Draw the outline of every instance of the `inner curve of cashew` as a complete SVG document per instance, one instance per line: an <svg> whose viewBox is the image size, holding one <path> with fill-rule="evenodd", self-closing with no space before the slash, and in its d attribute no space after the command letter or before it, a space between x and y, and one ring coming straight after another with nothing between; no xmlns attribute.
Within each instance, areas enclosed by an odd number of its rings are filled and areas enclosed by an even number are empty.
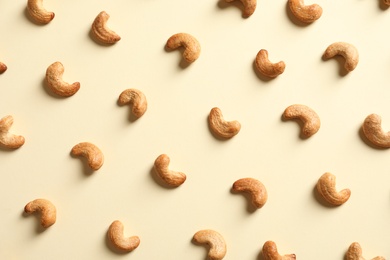
<svg viewBox="0 0 390 260"><path fill-rule="evenodd" d="M75 94L80 88L80 84L79 82L75 82L71 84L68 83L63 80L63 76L65 68L61 62L55 62L49 66L46 71L46 78L47 84L51 91L60 96L65 97L69 97Z"/></svg>
<svg viewBox="0 0 390 260"><path fill-rule="evenodd" d="M146 112L147 108L147 101L145 95L140 91L136 89L130 88L132 89L127 89L122 92L119 97L119 103L120 105L131 104L132 106L132 112L135 117L139 118Z"/></svg>
<svg viewBox="0 0 390 260"><path fill-rule="evenodd" d="M30 15L37 23L46 24L53 20L55 16L56 15L52 12L47 11L43 6L43 0L28 0L27 5L27 10Z"/></svg>
<svg viewBox="0 0 390 260"><path fill-rule="evenodd" d="M184 47L183 57L186 62L191 63L198 59L200 55L201 49L200 43L198 41L195 37L187 33L179 33L172 35L167 41L166 46L168 50L174 50L180 47Z"/></svg>
<svg viewBox="0 0 390 260"><path fill-rule="evenodd" d="M118 249L126 252L130 252L137 248L140 244L140 240L138 236L125 237L124 234L124 226L121 221L115 220L110 226L108 230L107 235L112 244Z"/></svg>
<svg viewBox="0 0 390 260"><path fill-rule="evenodd" d="M321 7L317 4L307 5L305 5L303 0L288 0L288 4L293 15L300 21L304 23L311 23L317 20L321 17L323 11Z"/></svg>
<svg viewBox="0 0 390 260"><path fill-rule="evenodd" d="M319 129L321 124L320 119L316 112L307 106L298 104L294 104L286 108L283 114L284 119L299 119L303 124L301 131L302 136L306 138L310 137L311 136L318 132Z"/></svg>
<svg viewBox="0 0 390 260"><path fill-rule="evenodd" d="M3 117L0 121L0 145L7 148L15 149L21 147L25 142L25 138L22 136L13 134L9 132L9 130L13 124L14 120L12 116L10 115Z"/></svg>
<svg viewBox="0 0 390 260"><path fill-rule="evenodd" d="M263 246L262 251L263 259L266 260L294 260L296 259L296 255L294 254L280 255L278 252L275 242L271 241L267 241Z"/></svg>
<svg viewBox="0 0 390 260"><path fill-rule="evenodd" d="M91 143L87 142L81 142L73 147L71 151L72 154L76 156L82 156L86 158L88 162L89 167L94 170L96 170L100 169L104 162L104 157L102 151L95 145Z"/></svg>
<svg viewBox="0 0 390 260"><path fill-rule="evenodd" d="M243 9L243 13L242 15L247 18L248 17L252 15L255 12L257 4L257 0L240 0L244 8ZM224 0L228 3L230 3L234 1L236 0Z"/></svg>
<svg viewBox="0 0 390 260"><path fill-rule="evenodd" d="M202 244L206 244L210 247L208 253L208 259L213 260L220 260L224 258L226 254L227 250L226 243L222 235L214 230L206 229L205 230L201 230L195 233L193 237L193 240L197 243Z"/></svg>
<svg viewBox="0 0 390 260"><path fill-rule="evenodd" d="M119 41L121 38L118 34L109 28L108 29L107 22L110 17L109 14L104 11L101 11L97 16L94 21L92 25L91 31L98 41L105 44L113 44Z"/></svg>
<svg viewBox="0 0 390 260"><path fill-rule="evenodd" d="M316 188L319 193L326 201L332 205L337 206L344 204L350 197L351 193L352 192L348 189L344 189L339 192L336 189L336 177L332 174L328 172L322 175L319 179L317 183Z"/></svg>
<svg viewBox="0 0 390 260"><path fill-rule="evenodd" d="M224 120L222 113L222 111L217 107L215 107L211 109L211 110L208 117L208 120L210 128L217 136L228 139L238 134L241 128L241 124L237 121L236 120L232 121L228 121Z"/></svg>
<svg viewBox="0 0 390 260"><path fill-rule="evenodd" d="M259 72L268 77L273 78L274 78L283 73L285 69L286 64L282 61L275 63L270 62L269 58L268 57L268 51L264 49L261 49L258 53L255 60L255 65Z"/></svg>
<svg viewBox="0 0 390 260"><path fill-rule="evenodd" d="M264 185L259 180L252 178L243 178L234 182L233 185L232 190L236 192L245 192L249 194L250 194L252 204L257 208L261 208L266 203L268 196L267 191Z"/></svg>
<svg viewBox="0 0 390 260"><path fill-rule="evenodd" d="M344 69L345 67L346 71L350 72L354 70L358 64L359 60L359 54L357 48L353 45L349 43L343 42L336 42L328 46L323 55L323 58L327 60L328 59L332 58L337 55L338 55L342 56L345 60Z"/></svg>
<svg viewBox="0 0 390 260"><path fill-rule="evenodd" d="M380 116L376 114L369 114L364 121L362 128L364 134L369 141L375 145L376 145L383 148L390 148L390 132L387 132L383 131L382 124L382 120Z"/></svg>
<svg viewBox="0 0 390 260"><path fill-rule="evenodd" d="M47 228L54 224L56 221L56 208L53 203L48 200L44 199L36 199L26 204L24 210L26 213L31 214L36 212L41 214L40 218L40 222L42 227Z"/></svg>
<svg viewBox="0 0 390 260"><path fill-rule="evenodd" d="M349 247L347 252L345 256L345 260L365 260L362 255L362 249L359 243L357 242L353 242ZM385 260L385 258L380 256L378 256L372 259L373 260Z"/></svg>
<svg viewBox="0 0 390 260"><path fill-rule="evenodd" d="M178 187L186 181L186 176L184 173L170 170L169 168L170 160L169 156L165 154L160 154L157 158L154 163L154 169L157 174L164 182L170 186L174 187Z"/></svg>

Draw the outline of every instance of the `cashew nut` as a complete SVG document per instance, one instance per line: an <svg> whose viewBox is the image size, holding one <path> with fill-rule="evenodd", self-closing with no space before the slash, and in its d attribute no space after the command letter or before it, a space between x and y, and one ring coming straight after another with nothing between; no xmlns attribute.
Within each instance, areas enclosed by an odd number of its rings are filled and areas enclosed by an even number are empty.
<svg viewBox="0 0 390 260"><path fill-rule="evenodd" d="M208 253L208 259L213 260L220 260L224 258L227 250L226 243L222 235L215 231L213 230L207 229L205 230L201 230L195 233L193 237L193 240L197 243L203 244L207 244L210 247Z"/></svg>
<svg viewBox="0 0 390 260"><path fill-rule="evenodd" d="M164 182L170 186L175 187L177 187L184 183L186 179L186 175L184 173L180 172L173 171L169 169L170 160L169 156L165 154L160 154L162 155L158 156L154 163L154 169L157 174Z"/></svg>
<svg viewBox="0 0 390 260"><path fill-rule="evenodd" d="M266 260L295 260L297 255L293 254L279 255L275 242L271 241L267 241L263 246L262 251L263 259Z"/></svg>
<svg viewBox="0 0 390 260"><path fill-rule="evenodd" d="M240 1L243 5L244 9L243 10L243 15L244 17L248 17L252 15L255 11L257 4L257 0L240 0ZM228 3L230 3L234 1L236 0L224 0Z"/></svg>
<svg viewBox="0 0 390 260"><path fill-rule="evenodd" d="M110 17L104 10L97 15L92 25L92 29L91 31L98 41L104 44L113 44L119 41L122 38L116 33L107 27L107 22Z"/></svg>
<svg viewBox="0 0 390 260"><path fill-rule="evenodd" d="M336 42L328 46L323 55L323 58L327 60L328 59L332 58L337 55L341 55L345 60L344 68L345 68L347 72L350 72L354 70L358 64L359 59L359 55L357 50L356 47L349 43L341 42Z"/></svg>
<svg viewBox="0 0 390 260"><path fill-rule="evenodd" d="M218 107L213 107L215 108L212 108L209 114L208 119L209 125L211 129L217 136L228 139L238 134L241 128L241 124L237 121L236 120L232 121L225 121L223 117L222 112Z"/></svg>
<svg viewBox="0 0 390 260"><path fill-rule="evenodd" d="M390 132L387 132L383 131L381 124L382 121L380 116L376 114L369 114L364 121L362 128L364 134L369 141L376 145L380 147L386 148L390 148Z"/></svg>
<svg viewBox="0 0 390 260"><path fill-rule="evenodd" d="M198 59L200 55L201 49L200 43L198 41L195 37L187 33L179 33L172 35L167 41L166 46L168 50L173 50L182 47L184 48L183 55L184 60L189 63L191 63Z"/></svg>
<svg viewBox="0 0 390 260"><path fill-rule="evenodd" d="M299 119L303 123L301 131L301 135L306 138L307 138L317 133L320 127L321 123L320 124L320 119L316 112L310 108L304 105L296 104L295 104L286 108L282 116L286 119Z"/></svg>
<svg viewBox="0 0 390 260"><path fill-rule="evenodd" d="M321 17L323 11L321 7L317 4L307 5L305 5L303 0L288 0L288 4L293 15L300 21L304 23L311 23L317 20Z"/></svg>
<svg viewBox="0 0 390 260"><path fill-rule="evenodd" d="M233 185L232 190L236 192L246 192L250 194L252 204L257 208L261 208L266 202L268 197L266 188L265 187L259 180L252 178L243 178L234 182Z"/></svg>
<svg viewBox="0 0 390 260"><path fill-rule="evenodd" d="M27 214L31 214L36 212L41 214L40 217L40 223L42 227L47 228L54 224L56 221L56 208L53 203L48 200L44 199L36 199L26 204L24 210Z"/></svg>
<svg viewBox="0 0 390 260"><path fill-rule="evenodd" d="M65 82L62 78L65 70L63 64L60 62L55 62L49 66L46 71L46 78L47 84L51 91L60 96L64 97L68 97L74 95L80 88L80 84L79 82L75 82L71 84Z"/></svg>
<svg viewBox="0 0 390 260"><path fill-rule="evenodd" d="M47 11L43 6L42 2L44 1L42 0L28 0L27 5L27 10L30 16L38 23L42 24L46 24L50 22L50 21L54 19L55 14L52 12Z"/></svg>
<svg viewBox="0 0 390 260"><path fill-rule="evenodd" d="M276 63L272 63L268 58L268 51L264 49L261 49L258 53L255 60L255 65L259 72L268 77L273 78L274 78L283 73L285 69L285 64L282 60Z"/></svg>
<svg viewBox="0 0 390 260"><path fill-rule="evenodd" d="M82 156L86 158L88 162L89 167L94 170L96 170L100 169L103 164L104 160L104 158L103 154L99 148L95 145L91 143L87 142L81 142L73 147L71 151L72 154L76 156Z"/></svg>
<svg viewBox="0 0 390 260"><path fill-rule="evenodd" d="M325 200L326 201L332 205L337 206L344 204L349 198L352 192L348 189L344 189L339 192L336 189L336 177L332 174L328 172L322 175L319 179L317 183L316 188L319 193Z"/></svg>
<svg viewBox="0 0 390 260"><path fill-rule="evenodd" d="M11 148L15 149L20 147L25 143L25 139L23 136L11 134L9 131L14 121L12 116L10 115L3 117L0 121L0 144L3 146L7 148Z"/></svg>
<svg viewBox="0 0 390 260"><path fill-rule="evenodd" d="M145 95L140 91L136 89L126 89L120 94L119 99L119 103L120 105L131 104L132 106L132 112L134 116L138 118L140 117L146 112L147 108L147 101Z"/></svg>
<svg viewBox="0 0 390 260"><path fill-rule="evenodd" d="M346 252L345 260L364 260L366 259L362 257L362 249L359 243L355 242L353 243L352 243L348 249L347 254ZM373 260L385 260L385 258L380 256L378 256L372 259Z"/></svg>
<svg viewBox="0 0 390 260"><path fill-rule="evenodd" d="M4 73L7 69L7 67L4 63L0 62L0 74Z"/></svg>
<svg viewBox="0 0 390 260"><path fill-rule="evenodd" d="M124 234L124 226L121 221L115 220L109 227L107 234L109 239L114 246L118 249L126 252L130 252L137 248L140 244L140 240L138 236L125 237Z"/></svg>

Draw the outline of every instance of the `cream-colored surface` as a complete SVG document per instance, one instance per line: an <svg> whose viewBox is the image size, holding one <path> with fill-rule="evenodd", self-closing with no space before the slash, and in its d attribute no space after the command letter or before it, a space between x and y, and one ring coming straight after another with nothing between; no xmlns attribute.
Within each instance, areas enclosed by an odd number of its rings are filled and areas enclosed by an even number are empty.
<svg viewBox="0 0 390 260"><path fill-rule="evenodd" d="M14 116L13 133L26 137L25 145L16 150L0 150L1 204L0 259L206 259L206 249L191 242L192 236L200 229L213 229L223 235L227 244L226 259L259 259L261 248L268 239L276 242L280 254L296 253L297 259L342 260L351 243L359 242L367 259L380 255L390 258L390 150L373 148L361 139L360 128L366 116L372 113L381 114L384 129L390 129L390 40L389 36L390 10L382 9L379 1L317 1L323 9L322 18L307 26L302 26L291 20L286 1L258 1L255 13L248 18L243 18L239 3L227 4L223 1L124 1L57 1L45 0L43 4L47 10L55 12L55 18L45 26L33 24L26 16L26 1L0 1L1 25L0 60L9 67L0 77L0 114ZM305 140L299 138L299 127L297 122L280 120L285 107L296 103L308 105L321 117L321 128L317 134ZM353 194L345 204L335 208L326 207L317 200L314 191L317 180L325 171L337 175L337 190L349 188ZM43 85L46 67L59 60L66 68L63 79L68 82L80 81L82 87L73 97L55 98ZM180 51L166 52L164 46L167 38L178 32L190 33L198 39L202 48L200 58L188 67L182 67ZM327 46L336 41L352 42L359 51L360 60L356 69L347 75L339 75L341 64L335 58L324 62L321 57ZM230 189L234 181L244 177L258 178L266 187L269 196L265 206L255 211L247 210L248 202L242 194L233 194ZM185 172L187 181L178 188L168 189L157 183L151 172L155 158L164 152L171 157L170 169ZM107 244L106 233L113 220L119 220L125 225L125 235L141 237L140 247L128 254L116 254ZM242 126L240 133L230 140L220 141L212 135L207 124L208 112L216 106L222 109L226 120L238 120ZM36 198L47 198L57 207L57 222L45 231L39 230L37 217L23 215L23 205ZM276 79L267 81L257 76L254 65L256 54L262 47L287 64L285 72ZM104 10L110 14L109 27L122 36L120 41L112 46L102 46L93 41L89 35L91 25L97 13ZM81 142L93 142L104 152L105 162L100 170L91 173L84 162L69 155L73 145ZM126 88L138 88L148 99L148 110L139 120L131 120L130 107L117 105L119 94Z"/></svg>

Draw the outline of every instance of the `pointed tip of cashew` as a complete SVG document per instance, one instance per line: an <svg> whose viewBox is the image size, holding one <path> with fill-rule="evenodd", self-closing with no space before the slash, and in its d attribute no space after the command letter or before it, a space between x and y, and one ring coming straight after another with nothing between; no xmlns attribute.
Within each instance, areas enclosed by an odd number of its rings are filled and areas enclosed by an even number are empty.
<svg viewBox="0 0 390 260"><path fill-rule="evenodd" d="M3 147L8 148L15 149L20 147L25 143L25 139L23 136L10 133L9 130L11 127L14 121L13 116L9 115L4 117L0 120L0 143Z"/></svg>
<svg viewBox="0 0 390 260"><path fill-rule="evenodd" d="M47 228L54 224L56 221L56 208L53 203L48 200L44 199L36 199L26 204L24 208L25 213L30 214L37 212L35 213L40 213L40 223L42 227Z"/></svg>
<svg viewBox="0 0 390 260"><path fill-rule="evenodd" d="M349 189L344 189L338 192L336 189L336 177L332 174L328 172L322 175L319 179L317 183L316 188L319 193L323 198L326 201L330 204L335 206L339 206L345 203L350 198L351 192Z"/></svg>
<svg viewBox="0 0 390 260"><path fill-rule="evenodd" d="M227 250L226 242L221 234L213 230L207 229L203 230L201 230L195 233L193 237L193 240L197 243L202 244L206 244L210 247L208 253L208 259L213 260L220 260L224 258L226 254Z"/></svg>
<svg viewBox="0 0 390 260"><path fill-rule="evenodd" d="M232 190L236 192L246 192L251 195L251 201L253 205L257 208L260 208L264 206L267 201L268 197L267 191L263 183L256 179L252 178L243 178L238 180L233 183Z"/></svg>
<svg viewBox="0 0 390 260"><path fill-rule="evenodd" d="M165 154L160 154L157 158L154 163L154 169L157 174L160 178L162 180L167 184L172 187L177 187L183 184L186 180L186 176L184 173L180 172L173 171L169 169L170 160L169 156Z"/></svg>
<svg viewBox="0 0 390 260"><path fill-rule="evenodd" d="M241 124L237 121L236 120L232 121L225 121L223 117L222 112L218 107L215 107L211 109L211 110L208 117L208 120L210 128L217 136L223 138L228 139L238 134L241 128Z"/></svg>
<svg viewBox="0 0 390 260"><path fill-rule="evenodd" d="M327 60L334 57L334 56L338 55L342 56L345 60L345 62L344 67L347 72L350 72L354 70L357 66L359 61L359 54L357 48L353 45L349 43L343 42L336 42L328 46L323 55L323 59Z"/></svg>
<svg viewBox="0 0 390 260"><path fill-rule="evenodd" d="M75 82L71 84L65 82L62 78L65 70L63 64L60 62L55 62L49 66L46 71L46 81L49 88L52 92L60 96L65 97L69 97L75 94L80 88L80 84L79 82Z"/></svg>
<svg viewBox="0 0 390 260"><path fill-rule="evenodd" d="M242 13L243 17L247 18L249 17L255 12L257 4L257 0L240 0L241 4L242 2L243 8ZM224 0L228 3L235 1L236 0Z"/></svg>
<svg viewBox="0 0 390 260"><path fill-rule="evenodd" d="M282 61L275 63L270 62L269 58L268 57L268 51L264 49L261 49L258 53L255 60L255 64L258 71L265 76L272 78L274 78L278 76L284 72L286 64Z"/></svg>
<svg viewBox="0 0 390 260"><path fill-rule="evenodd" d="M195 61L199 58L201 50L201 48L200 44L197 39L193 36L187 33L178 33L173 35L167 40L166 44L166 48L169 50L174 50L180 47L183 47L184 49L183 53L183 57L186 62L191 63Z"/></svg>
<svg viewBox="0 0 390 260"><path fill-rule="evenodd" d="M4 73L7 69L7 67L4 63L0 62L0 74Z"/></svg>
<svg viewBox="0 0 390 260"><path fill-rule="evenodd" d="M317 4L307 5L305 5L303 0L288 0L288 4L291 11L294 16L300 21L307 24L312 23L317 20L321 17L323 11L321 7Z"/></svg>
<svg viewBox="0 0 390 260"><path fill-rule="evenodd" d="M108 237L111 242L115 247L116 248L122 251L129 252L133 251L135 249L139 246L140 242L140 240L138 236L125 237L124 234L124 226L121 221L116 220L112 222L112 223L109 227L107 234Z"/></svg>
<svg viewBox="0 0 390 260"><path fill-rule="evenodd" d="M139 90L131 88L132 89L127 89L122 92L119 97L118 101L120 105L131 104L132 106L132 112L135 117L139 118L146 112L147 108L147 101L145 95Z"/></svg>
<svg viewBox="0 0 390 260"><path fill-rule="evenodd" d="M363 133L370 142L375 145L384 148L390 148L390 132L385 132L382 127L382 120L380 116L376 114L369 114L365 119L362 126Z"/></svg>
<svg viewBox="0 0 390 260"><path fill-rule="evenodd" d="M263 246L262 251L263 259L266 260L295 260L297 255L293 254L279 255L275 242L271 241L267 241Z"/></svg>
<svg viewBox="0 0 390 260"><path fill-rule="evenodd" d="M55 15L53 12L48 11L44 8L42 4L43 0L28 0L27 5L27 10L32 19L36 22L42 24L47 24L54 19Z"/></svg>
<svg viewBox="0 0 390 260"><path fill-rule="evenodd" d="M320 128L321 122L320 124L320 119L316 112L312 109L307 106L298 104L294 104L286 108L283 114L284 119L299 119L303 124L301 131L301 135L306 138L308 138L316 133L317 133Z"/></svg>
<svg viewBox="0 0 390 260"><path fill-rule="evenodd" d="M96 17L92 25L91 30L92 33L98 41L104 44L113 44L121 40L121 38L117 33L113 31L107 26L107 22L110 17L110 15L104 11L101 11Z"/></svg>
<svg viewBox="0 0 390 260"><path fill-rule="evenodd" d="M362 249L359 243L357 242L353 242L349 247L347 253L346 251L345 259L348 260L364 260L364 259L362 255ZM385 258L380 256L378 256L372 259L373 260L385 260Z"/></svg>
<svg viewBox="0 0 390 260"><path fill-rule="evenodd" d="M104 162L104 157L102 151L95 145L91 143L87 142L81 142L73 147L71 151L72 154L76 156L81 156L86 158L88 162L88 164L91 169L96 171L96 170L100 169Z"/></svg>

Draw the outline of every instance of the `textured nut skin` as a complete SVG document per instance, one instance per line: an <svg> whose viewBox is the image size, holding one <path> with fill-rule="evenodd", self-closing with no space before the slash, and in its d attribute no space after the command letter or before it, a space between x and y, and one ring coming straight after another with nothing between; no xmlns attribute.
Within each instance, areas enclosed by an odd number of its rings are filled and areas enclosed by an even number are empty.
<svg viewBox="0 0 390 260"><path fill-rule="evenodd" d="M147 108L147 101L145 95L139 90L131 88L132 89L127 89L122 92L119 97L119 103L120 105L131 104L132 106L132 113L135 117L139 118L146 112Z"/></svg>
<svg viewBox="0 0 390 260"><path fill-rule="evenodd" d="M89 167L94 170L96 170L100 169L104 162L104 157L102 151L95 145L91 143L87 142L81 142L73 147L70 153L76 156L82 156L86 158L88 162Z"/></svg>
<svg viewBox="0 0 390 260"><path fill-rule="evenodd" d="M243 7L242 15L247 18L248 17L249 17L255 12L257 4L257 0L240 0L244 8ZM236 0L224 0L228 3L230 3L234 1Z"/></svg>
<svg viewBox="0 0 390 260"><path fill-rule="evenodd" d="M9 132L9 130L11 127L14 121L13 116L12 118L11 114L0 119L0 145L6 148L8 148L15 149L20 147L25 143L25 139L24 137L19 135L15 135Z"/></svg>
<svg viewBox="0 0 390 260"><path fill-rule="evenodd" d="M271 78L275 78L276 77L284 72L286 66L284 62L282 61L275 63L270 62L269 58L268 57L268 51L264 49L261 49L258 53L255 60L255 64L258 71L262 74L266 76Z"/></svg>
<svg viewBox="0 0 390 260"><path fill-rule="evenodd" d="M160 154L157 158L154 163L154 169L157 174L164 182L170 186L174 187L178 187L184 183L186 179L186 175L184 173L180 172L173 171L169 169L170 160L169 156L165 154Z"/></svg>
<svg viewBox="0 0 390 260"><path fill-rule="evenodd" d="M7 67L4 63L0 62L0 74L4 73L7 69Z"/></svg>
<svg viewBox="0 0 390 260"><path fill-rule="evenodd" d="M355 46L349 43L343 42L336 42L328 46L323 55L323 58L327 60L328 59L332 58L337 55L344 57L345 61L344 67L346 71L350 72L354 70L358 64L359 60L359 55L358 51Z"/></svg>
<svg viewBox="0 0 390 260"><path fill-rule="evenodd" d="M238 134L241 128L241 124L237 121L236 120L232 121L225 121L223 117L222 112L218 107L215 107L211 109L211 110L208 117L208 120L210 128L216 135L222 138L228 139Z"/></svg>
<svg viewBox="0 0 390 260"><path fill-rule="evenodd" d="M386 6L390 6L390 0L383 0L383 2L382 0L383 4L388 5Z"/></svg>
<svg viewBox="0 0 390 260"><path fill-rule="evenodd" d="M112 222L112 223L109 227L107 234L108 238L115 247L116 248L122 251L126 252L130 252L137 248L140 244L140 240L138 236L124 237L124 226L121 221L116 220Z"/></svg>
<svg viewBox="0 0 390 260"><path fill-rule="evenodd" d="M301 131L302 136L306 137L307 138L317 133L320 128L321 122L320 124L320 119L316 112L307 106L299 104L295 104L286 108L283 114L284 119L299 119L303 124Z"/></svg>
<svg viewBox="0 0 390 260"><path fill-rule="evenodd" d="M117 33L108 28L107 23L107 22L110 17L105 11L101 11L96 17L92 25L91 31L92 33L98 41L104 44L113 44L119 41L121 38Z"/></svg>
<svg viewBox="0 0 390 260"><path fill-rule="evenodd" d="M251 201L253 205L257 208L261 208L267 202L268 196L267 191L263 183L256 179L252 178L243 178L238 180L233 183L232 190L236 192L245 192L250 194L251 196Z"/></svg>
<svg viewBox="0 0 390 260"><path fill-rule="evenodd" d="M40 223L42 227L47 228L54 224L56 221L56 208L53 203L48 200L44 199L36 199L26 204L24 210L27 214L31 214L36 212L41 214L40 219Z"/></svg>
<svg viewBox="0 0 390 260"><path fill-rule="evenodd" d="M46 81L49 88L52 92L60 96L65 97L69 97L75 94L80 88L80 84L79 82L75 82L71 84L65 82L62 78L65 70L63 64L60 62L55 62L49 66L46 71Z"/></svg>
<svg viewBox="0 0 390 260"><path fill-rule="evenodd" d="M183 57L186 62L191 63L198 59L200 55L201 49L200 43L198 41L195 37L187 33L178 33L173 35L167 40L166 44L166 48L169 50L174 50L180 47L184 47Z"/></svg>
<svg viewBox="0 0 390 260"><path fill-rule="evenodd" d="M385 148L390 148L390 132L387 132L383 131L382 126L381 127L382 120L380 116L376 114L369 114L365 119L362 126L363 133L368 140L373 144L380 147Z"/></svg>
<svg viewBox="0 0 390 260"><path fill-rule="evenodd" d="M330 204L336 206L342 205L343 204L350 198L351 192L349 189L344 189L339 192L336 189L336 177L332 174L328 172L322 175L319 179L317 183L316 188L319 193L323 198L326 201Z"/></svg>
<svg viewBox="0 0 390 260"><path fill-rule="evenodd" d="M271 241L267 241L263 246L262 251L262 255L264 260L294 260L296 259L296 255L294 254L280 255L278 252L275 242Z"/></svg>
<svg viewBox="0 0 390 260"><path fill-rule="evenodd" d="M355 242L351 244L345 256L345 260L365 260L362 255L362 249L359 243ZM373 260L385 260L385 258L380 256L378 256L372 259Z"/></svg>
<svg viewBox="0 0 390 260"><path fill-rule="evenodd" d="M300 21L308 24L313 22L317 20L321 17L323 11L321 7L317 4L307 5L305 5L303 0L288 0L288 4L291 11L294 16Z"/></svg>
<svg viewBox="0 0 390 260"><path fill-rule="evenodd" d="M50 12L46 10L43 6L43 0L28 0L27 5L27 10L32 19L38 23L43 24L47 24L54 19L55 15L53 12Z"/></svg>
<svg viewBox="0 0 390 260"><path fill-rule="evenodd" d="M195 233L193 237L194 241L201 244L205 244L209 245L210 248L208 252L208 259L211 260L220 260L224 258L226 254L227 250L226 242L225 241L222 235L217 232L213 230L207 229L203 230L201 230Z"/></svg>

